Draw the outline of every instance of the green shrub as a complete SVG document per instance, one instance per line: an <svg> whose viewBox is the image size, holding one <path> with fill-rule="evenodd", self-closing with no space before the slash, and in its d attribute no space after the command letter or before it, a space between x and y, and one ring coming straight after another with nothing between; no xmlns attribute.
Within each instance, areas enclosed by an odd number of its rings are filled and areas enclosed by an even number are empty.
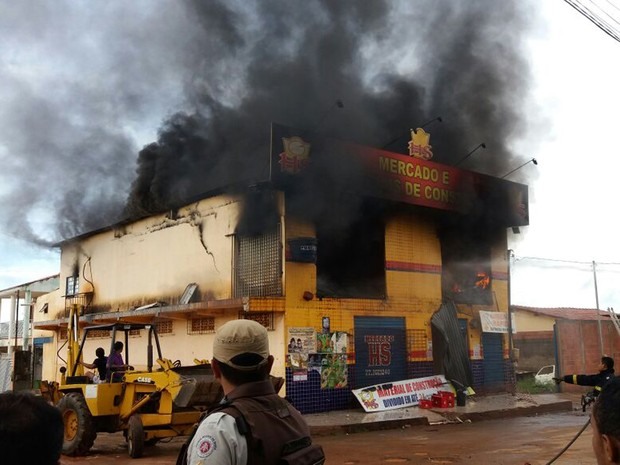
<svg viewBox="0 0 620 465"><path fill-rule="evenodd" d="M547 393L553 393L557 392L557 388L555 383L549 383L544 385L535 383L535 381L532 377L528 377L517 381L517 392L524 393L532 394Z"/></svg>

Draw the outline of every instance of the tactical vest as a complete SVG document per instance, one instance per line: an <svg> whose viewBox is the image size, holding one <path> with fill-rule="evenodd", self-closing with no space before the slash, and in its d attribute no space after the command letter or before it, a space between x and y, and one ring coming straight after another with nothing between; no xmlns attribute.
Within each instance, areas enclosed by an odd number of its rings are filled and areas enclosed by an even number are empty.
<svg viewBox="0 0 620 465"><path fill-rule="evenodd" d="M300 413L289 403L275 393L271 381L243 384L228 395L225 402L209 410L201 419L215 412L224 412L234 417L240 434L245 435L248 445L248 458L247 465L323 465L325 458L322 446L312 443L308 426ZM192 433L183 446L177 459L177 465L187 464L187 451L198 426L197 424Z"/></svg>

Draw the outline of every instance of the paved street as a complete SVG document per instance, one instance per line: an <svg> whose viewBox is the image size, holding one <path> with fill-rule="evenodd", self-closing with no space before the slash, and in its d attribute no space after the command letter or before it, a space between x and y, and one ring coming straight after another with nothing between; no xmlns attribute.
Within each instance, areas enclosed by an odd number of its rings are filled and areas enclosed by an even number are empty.
<svg viewBox="0 0 620 465"><path fill-rule="evenodd" d="M365 464L372 465L401 463L414 464L444 464L524 465L527 461L532 465L544 465L558 453L575 435L587 420L588 416L580 411L553 413L535 416L431 426L414 426L391 430L324 436L316 438L323 446L328 457L327 464L341 464L346 465ZM121 434L100 434L89 456L81 458L62 458L62 464L120 465L144 463L174 465L180 439L147 449L142 459L130 459L127 454ZM595 465L591 447L591 432L589 427L556 463L560 465Z"/></svg>

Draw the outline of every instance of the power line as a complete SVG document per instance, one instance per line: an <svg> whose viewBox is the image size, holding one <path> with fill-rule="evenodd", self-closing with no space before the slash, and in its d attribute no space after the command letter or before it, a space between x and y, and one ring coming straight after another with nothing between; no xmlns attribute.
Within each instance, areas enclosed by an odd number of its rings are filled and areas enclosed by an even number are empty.
<svg viewBox="0 0 620 465"><path fill-rule="evenodd" d="M602 18L600 13L598 14L594 13L591 9L585 6L581 1L575 0L564 0L568 4L589 20L605 33L620 43L620 31L614 27ZM608 13L603 10L600 6L593 2L590 3L602 10L603 13L617 23L619 22Z"/></svg>
<svg viewBox="0 0 620 465"><path fill-rule="evenodd" d="M570 264L574 264L587 265L592 266L593 261L579 261L575 260L556 259L540 257L535 257L525 256L519 257L515 256L515 260L535 260L553 262L565 263ZM611 265L620 266L620 262L604 262L594 261L597 265Z"/></svg>
<svg viewBox="0 0 620 465"><path fill-rule="evenodd" d="M620 11L620 7L616 5L611 1L609 0L605 0L606 2L607 3L612 7L617 10Z"/></svg>

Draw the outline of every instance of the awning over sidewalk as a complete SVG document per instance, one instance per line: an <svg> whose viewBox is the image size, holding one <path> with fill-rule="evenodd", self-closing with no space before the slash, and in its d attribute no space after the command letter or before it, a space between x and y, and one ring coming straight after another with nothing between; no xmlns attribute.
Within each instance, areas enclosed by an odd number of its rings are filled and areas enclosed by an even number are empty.
<svg viewBox="0 0 620 465"><path fill-rule="evenodd" d="M243 298L228 299L173 305L167 305L160 302L156 302L129 310L105 312L87 313L80 316L80 325L87 326L118 322L137 323L151 323L155 320L185 320L193 318L221 316L230 311L252 311L252 298ZM68 317L59 319L33 322L34 328L44 330L56 330L67 327ZM271 302L276 304L276 308L270 308L275 312L284 312L284 299L280 301L272 298Z"/></svg>

